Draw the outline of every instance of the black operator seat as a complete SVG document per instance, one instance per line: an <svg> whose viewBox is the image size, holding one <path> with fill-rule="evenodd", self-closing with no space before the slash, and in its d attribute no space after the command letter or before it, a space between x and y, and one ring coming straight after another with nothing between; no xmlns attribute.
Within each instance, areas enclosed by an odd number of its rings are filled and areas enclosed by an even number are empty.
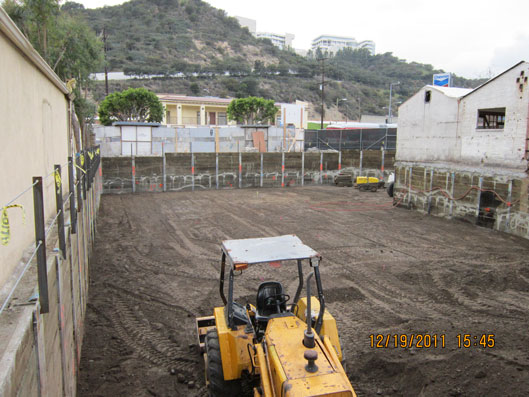
<svg viewBox="0 0 529 397"><path fill-rule="evenodd" d="M257 295L257 315L260 317L269 317L275 314L286 312L286 303L284 300L279 306L279 311L278 306L274 297L280 298L280 297L284 296L283 286L280 282L272 281L267 281L269 282L264 282L259 285Z"/></svg>

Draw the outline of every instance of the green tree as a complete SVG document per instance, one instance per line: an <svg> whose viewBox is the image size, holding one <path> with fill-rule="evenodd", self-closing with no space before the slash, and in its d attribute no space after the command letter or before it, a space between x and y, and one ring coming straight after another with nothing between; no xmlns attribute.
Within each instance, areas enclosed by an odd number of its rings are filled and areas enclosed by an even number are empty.
<svg viewBox="0 0 529 397"><path fill-rule="evenodd" d="M158 122L162 122L164 108L156 95L152 92L144 88L130 88L124 91L112 93L105 98L101 103L99 107L98 112L101 124L109 126L116 121Z"/></svg>
<svg viewBox="0 0 529 397"><path fill-rule="evenodd" d="M242 80L239 85L236 93L236 97L238 98L242 98L246 97L255 96L258 94L259 85L259 81L253 77L247 77Z"/></svg>
<svg viewBox="0 0 529 397"><path fill-rule="evenodd" d="M82 97L81 92L90 84L89 75L98 70L103 61L103 47L101 42L87 24L81 18L72 16L68 11L83 9L82 5L74 3L67 3L60 9L58 0L5 0L2 5L8 14L27 37L35 48L64 82L75 78L75 82L73 86L75 111L83 129L85 125L85 121L94 116L96 106L87 99Z"/></svg>
<svg viewBox="0 0 529 397"><path fill-rule="evenodd" d="M200 87L197 82L192 82L189 87L192 93L196 95L198 95L200 92Z"/></svg>
<svg viewBox="0 0 529 397"><path fill-rule="evenodd" d="M2 7L9 16L26 35L27 37L27 32L24 26L24 22L27 17L27 12L23 4L22 4L17 0L4 0L1 4Z"/></svg>
<svg viewBox="0 0 529 397"><path fill-rule="evenodd" d="M267 100L263 98L255 97L234 99L228 107L227 114L230 120L236 120L238 123L251 124L259 123L258 124L266 123L274 120L275 116L278 111L273 100Z"/></svg>
<svg viewBox="0 0 529 397"><path fill-rule="evenodd" d="M26 25L29 33L35 37L32 43L40 52L44 59L48 60L48 31L54 26L59 14L59 0L24 0L23 3L27 11L28 24Z"/></svg>

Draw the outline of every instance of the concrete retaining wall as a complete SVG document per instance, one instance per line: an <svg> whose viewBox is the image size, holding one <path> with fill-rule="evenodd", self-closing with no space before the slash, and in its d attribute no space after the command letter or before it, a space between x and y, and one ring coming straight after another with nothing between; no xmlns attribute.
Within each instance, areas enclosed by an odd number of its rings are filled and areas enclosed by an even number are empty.
<svg viewBox="0 0 529 397"><path fill-rule="evenodd" d="M348 169L355 175L386 176L392 171L395 155L393 151L370 150L366 151L349 150L340 152L271 153L168 153L163 157L118 157L102 159L104 193L116 193L174 191L186 189L214 189L298 186L312 184L334 184L334 178L341 170Z"/></svg>
<svg viewBox="0 0 529 397"><path fill-rule="evenodd" d="M31 266L25 274L7 308L0 317L0 395L4 397L19 396L75 396L78 369L84 329L84 322L89 283L89 260L95 232L95 222L102 186L102 177L97 173L92 188L87 193L87 199L83 201L82 210L78 212L77 233L71 234L69 211L65 210L66 233L66 259L60 254L55 231L47 238L47 269L49 300L49 313L41 314L38 299L30 299L38 291L36 265ZM28 260L29 252L23 259ZM32 246L28 251L34 251Z"/></svg>
<svg viewBox="0 0 529 397"><path fill-rule="evenodd" d="M401 206L438 216L460 219L529 239L529 179L525 173L482 169L468 169L452 166L435 166L418 163L397 162L395 168L395 201Z"/></svg>

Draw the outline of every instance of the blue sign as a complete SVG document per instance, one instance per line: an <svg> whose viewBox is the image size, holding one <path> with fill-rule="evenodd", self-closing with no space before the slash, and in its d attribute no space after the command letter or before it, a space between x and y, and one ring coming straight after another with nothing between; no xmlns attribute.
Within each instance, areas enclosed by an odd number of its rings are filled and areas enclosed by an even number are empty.
<svg viewBox="0 0 529 397"><path fill-rule="evenodd" d="M451 85L451 74L449 73L444 73L442 74L434 74L433 77L433 85L435 86L450 87Z"/></svg>

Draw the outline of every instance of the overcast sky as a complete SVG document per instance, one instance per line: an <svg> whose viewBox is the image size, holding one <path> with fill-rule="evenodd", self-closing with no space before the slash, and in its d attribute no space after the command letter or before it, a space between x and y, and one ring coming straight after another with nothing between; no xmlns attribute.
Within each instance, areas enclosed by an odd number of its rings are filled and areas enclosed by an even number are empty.
<svg viewBox="0 0 529 397"><path fill-rule="evenodd" d="M324 1L308 0L269 0L265 1L237 0L205 0L214 7L223 9L231 16L241 16L257 20L257 31L267 31L277 33L292 33L296 36L293 43L295 48L309 49L312 39L322 34L338 35L352 37L359 41L374 40L377 53L391 52L402 59L431 64L435 67L466 77L490 77L506 69L521 60L529 61L529 0L445 0L436 2L429 0L328 0ZM89 8L120 4L125 1L113 0L76 0Z"/></svg>

